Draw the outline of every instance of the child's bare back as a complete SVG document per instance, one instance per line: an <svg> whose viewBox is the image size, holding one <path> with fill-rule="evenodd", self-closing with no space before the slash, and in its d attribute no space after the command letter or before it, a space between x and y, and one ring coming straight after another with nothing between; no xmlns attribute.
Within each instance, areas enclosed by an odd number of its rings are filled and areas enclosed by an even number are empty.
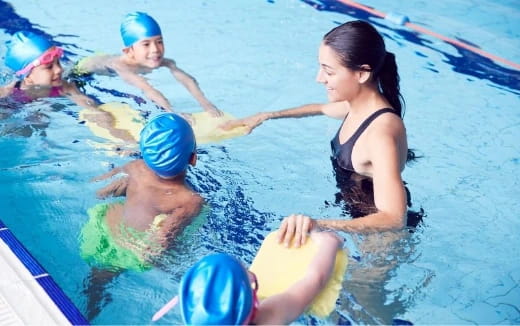
<svg viewBox="0 0 520 326"><path fill-rule="evenodd" d="M126 202L122 205L114 205L107 213L107 222L114 232L121 223L138 231L146 231L153 225L158 216L162 215L161 228L163 235L175 235L185 227L195 217L199 214L204 201L201 196L186 185L183 179L162 179L147 167L143 160L138 160L129 163L122 168L127 175L125 181L117 180L117 185L123 182L126 186Z"/></svg>
<svg viewBox="0 0 520 326"><path fill-rule="evenodd" d="M162 248L166 248L173 238L185 228L201 211L204 201L201 196L190 188L185 179L188 166L196 164L196 152L195 137L192 129L188 122L180 116L172 113L166 113L153 118L141 131L140 148L143 159L136 160L128 163L94 179L96 181L103 180L121 174L120 177L98 191L96 195L100 198L126 196L125 202L110 203L104 217L104 222L118 243L122 245L125 241L127 231L143 234Z"/></svg>

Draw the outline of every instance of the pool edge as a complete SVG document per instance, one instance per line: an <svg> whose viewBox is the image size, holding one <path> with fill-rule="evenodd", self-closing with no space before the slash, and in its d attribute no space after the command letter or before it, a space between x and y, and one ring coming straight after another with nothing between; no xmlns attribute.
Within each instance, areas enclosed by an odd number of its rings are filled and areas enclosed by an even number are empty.
<svg viewBox="0 0 520 326"><path fill-rule="evenodd" d="M30 274L29 278L20 275L16 275L20 281L17 285L21 285L25 290L26 294L33 295L40 304L42 309L50 316L56 319L60 319L74 325L89 325L89 323L69 298L58 285L54 280L1 220L0 221L0 238L9 250L3 250L4 246L0 246L0 251L7 251L6 255L13 255L11 261L18 266L14 266L18 271L23 269ZM45 295L38 298L36 293L37 289L31 287L32 282L38 285ZM3 295L7 297L13 296L13 293ZM56 316L56 311L60 312L61 316ZM7 287L0 287L0 294L2 294L1 290ZM26 309L32 312L32 306ZM33 324L38 324L38 320ZM19 293L14 295L20 295Z"/></svg>

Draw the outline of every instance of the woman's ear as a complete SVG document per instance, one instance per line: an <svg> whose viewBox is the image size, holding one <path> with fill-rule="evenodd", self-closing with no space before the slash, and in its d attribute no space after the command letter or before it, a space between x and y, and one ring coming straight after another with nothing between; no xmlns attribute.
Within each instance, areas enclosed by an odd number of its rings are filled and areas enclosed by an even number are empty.
<svg viewBox="0 0 520 326"><path fill-rule="evenodd" d="M370 66L366 64L360 66L360 70L358 70L358 79L359 83L365 83L370 80L370 78L372 74L372 70Z"/></svg>

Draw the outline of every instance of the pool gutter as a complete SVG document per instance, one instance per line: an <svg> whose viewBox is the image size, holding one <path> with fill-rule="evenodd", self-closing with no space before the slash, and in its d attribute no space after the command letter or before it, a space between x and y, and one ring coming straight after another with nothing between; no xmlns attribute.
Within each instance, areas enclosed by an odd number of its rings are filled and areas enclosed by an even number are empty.
<svg viewBox="0 0 520 326"><path fill-rule="evenodd" d="M89 325L89 323L46 271L19 241L0 219L0 325Z"/></svg>

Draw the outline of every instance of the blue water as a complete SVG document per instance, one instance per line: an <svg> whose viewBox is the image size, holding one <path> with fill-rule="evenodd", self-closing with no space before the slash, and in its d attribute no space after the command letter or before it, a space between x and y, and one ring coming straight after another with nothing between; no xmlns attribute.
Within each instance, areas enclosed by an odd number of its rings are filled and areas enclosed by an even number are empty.
<svg viewBox="0 0 520 326"><path fill-rule="evenodd" d="M115 0L108 6L101 0L77 3L54 0L54 4L16 1L11 8L0 0L0 42L21 26L50 35L67 50L67 59L73 61L95 52L117 53L123 47L118 32L120 17L132 10L147 11L159 21L165 36L166 56L174 58L179 66L197 78L203 91L219 108L240 117L264 110L277 110L306 103L326 101L325 89L314 81L317 70L317 50L323 34L342 21L368 18L384 36L388 49L396 54L406 106L405 120L410 145L423 157L406 168L403 176L411 192L414 210L425 209L424 223L413 233L401 232L368 236L346 235L350 261L342 293L332 317L324 322L302 317L297 323L334 323L350 321L356 324L390 323L394 317L421 324L520 324L519 212L520 122L520 71L433 38L390 23L334 1L178 1L167 3ZM338 121L320 117L303 119L268 121L248 136L199 147L199 164L191 170L189 180L213 207L206 223L165 257L162 267L141 273L125 272L104 288L101 313L91 321L95 324L148 324L152 314L173 295L184 270L209 251L229 251L249 264L263 237L287 214L302 213L317 217L342 217L342 208L334 203L335 183L329 159L329 142L339 126ZM88 182L91 178L131 159L92 147L92 141L97 141L76 116L80 109L65 99L49 99L32 103L1 122L0 152L2 219L49 272L82 312L86 312L86 290L90 268L79 256L79 231L87 219L86 210L99 202L94 195L100 185ZM520 64L520 7L517 1L409 1L405 3L369 0L362 3L384 12L395 11L408 15L411 21L443 35L465 41L503 58ZM164 70L149 75L151 82L167 96L178 111L193 112L201 110L188 93ZM159 112L155 106L88 86L85 91L105 102L124 101L152 116ZM93 86L136 95L141 94L117 78L96 78ZM178 310L173 310L160 323L180 323ZM35 115L46 121L36 130L28 120ZM10 80L8 69L0 66L1 83ZM5 54L5 45L0 43L0 55Z"/></svg>

